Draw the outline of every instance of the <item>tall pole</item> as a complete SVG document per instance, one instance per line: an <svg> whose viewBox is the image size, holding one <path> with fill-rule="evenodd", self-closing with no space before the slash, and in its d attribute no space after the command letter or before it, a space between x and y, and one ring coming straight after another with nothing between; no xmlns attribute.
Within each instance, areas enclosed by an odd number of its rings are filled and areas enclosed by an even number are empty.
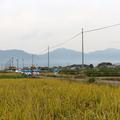
<svg viewBox="0 0 120 120"><path fill-rule="evenodd" d="M33 57L34 57L32 53L32 65L33 67L34 62L34 58Z"/></svg>
<svg viewBox="0 0 120 120"><path fill-rule="evenodd" d="M34 77L34 72L33 74L34 66L34 58L33 57L34 57L32 53L32 61L31 72L31 77Z"/></svg>
<svg viewBox="0 0 120 120"><path fill-rule="evenodd" d="M24 69L24 58L22 58L22 65Z"/></svg>
<svg viewBox="0 0 120 120"><path fill-rule="evenodd" d="M11 60L10 58L9 63L10 61L9 66L12 67L12 59Z"/></svg>
<svg viewBox="0 0 120 120"><path fill-rule="evenodd" d="M13 68L14 65L14 57L11 58L12 66Z"/></svg>
<svg viewBox="0 0 120 120"><path fill-rule="evenodd" d="M48 45L48 70L49 72L50 62L50 52L49 54L50 50L50 47Z"/></svg>
<svg viewBox="0 0 120 120"><path fill-rule="evenodd" d="M82 27L82 68L84 68L84 32Z"/></svg>
<svg viewBox="0 0 120 120"><path fill-rule="evenodd" d="M19 69L19 61L20 60L16 59L17 65L17 69Z"/></svg>

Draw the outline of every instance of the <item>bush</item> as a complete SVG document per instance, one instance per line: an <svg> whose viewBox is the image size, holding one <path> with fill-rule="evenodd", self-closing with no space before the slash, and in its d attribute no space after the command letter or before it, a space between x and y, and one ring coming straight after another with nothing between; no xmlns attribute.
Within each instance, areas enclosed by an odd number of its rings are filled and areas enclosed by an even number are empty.
<svg viewBox="0 0 120 120"><path fill-rule="evenodd" d="M97 82L96 81L95 77L91 77L93 78L89 78L88 82L91 83Z"/></svg>

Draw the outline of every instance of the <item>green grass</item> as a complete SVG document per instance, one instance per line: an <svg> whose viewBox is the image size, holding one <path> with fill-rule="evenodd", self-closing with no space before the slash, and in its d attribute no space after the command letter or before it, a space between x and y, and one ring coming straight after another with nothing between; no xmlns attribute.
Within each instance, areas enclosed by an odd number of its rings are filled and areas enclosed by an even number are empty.
<svg viewBox="0 0 120 120"><path fill-rule="evenodd" d="M25 78L27 76L25 75L20 73L10 72L0 72L0 79L8 79L6 78L10 79L21 78Z"/></svg>
<svg viewBox="0 0 120 120"><path fill-rule="evenodd" d="M78 82L74 82L55 79L54 80L50 79L15 79L11 80L7 79L1 79L0 82L0 120L119 120L120 118L120 88L118 87L113 87L100 85L90 84L83 84Z"/></svg>

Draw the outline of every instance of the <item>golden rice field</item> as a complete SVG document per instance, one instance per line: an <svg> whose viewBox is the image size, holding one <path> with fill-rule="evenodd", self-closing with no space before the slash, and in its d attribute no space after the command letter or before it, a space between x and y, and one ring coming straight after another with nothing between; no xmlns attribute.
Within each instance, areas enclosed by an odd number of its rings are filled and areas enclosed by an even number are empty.
<svg viewBox="0 0 120 120"><path fill-rule="evenodd" d="M76 82L65 81L56 79L52 80L52 79L1 79L0 82L0 120L120 120L120 88L118 87L113 87L100 85L90 84L84 84Z"/></svg>

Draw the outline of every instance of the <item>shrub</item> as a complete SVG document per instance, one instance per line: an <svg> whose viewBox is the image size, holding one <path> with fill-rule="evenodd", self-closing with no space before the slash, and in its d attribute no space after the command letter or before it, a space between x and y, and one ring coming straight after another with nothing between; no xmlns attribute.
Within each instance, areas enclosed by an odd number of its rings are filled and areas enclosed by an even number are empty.
<svg viewBox="0 0 120 120"><path fill-rule="evenodd" d="M97 82L96 81L95 77L91 77L93 78L89 78L88 82L91 83Z"/></svg>

